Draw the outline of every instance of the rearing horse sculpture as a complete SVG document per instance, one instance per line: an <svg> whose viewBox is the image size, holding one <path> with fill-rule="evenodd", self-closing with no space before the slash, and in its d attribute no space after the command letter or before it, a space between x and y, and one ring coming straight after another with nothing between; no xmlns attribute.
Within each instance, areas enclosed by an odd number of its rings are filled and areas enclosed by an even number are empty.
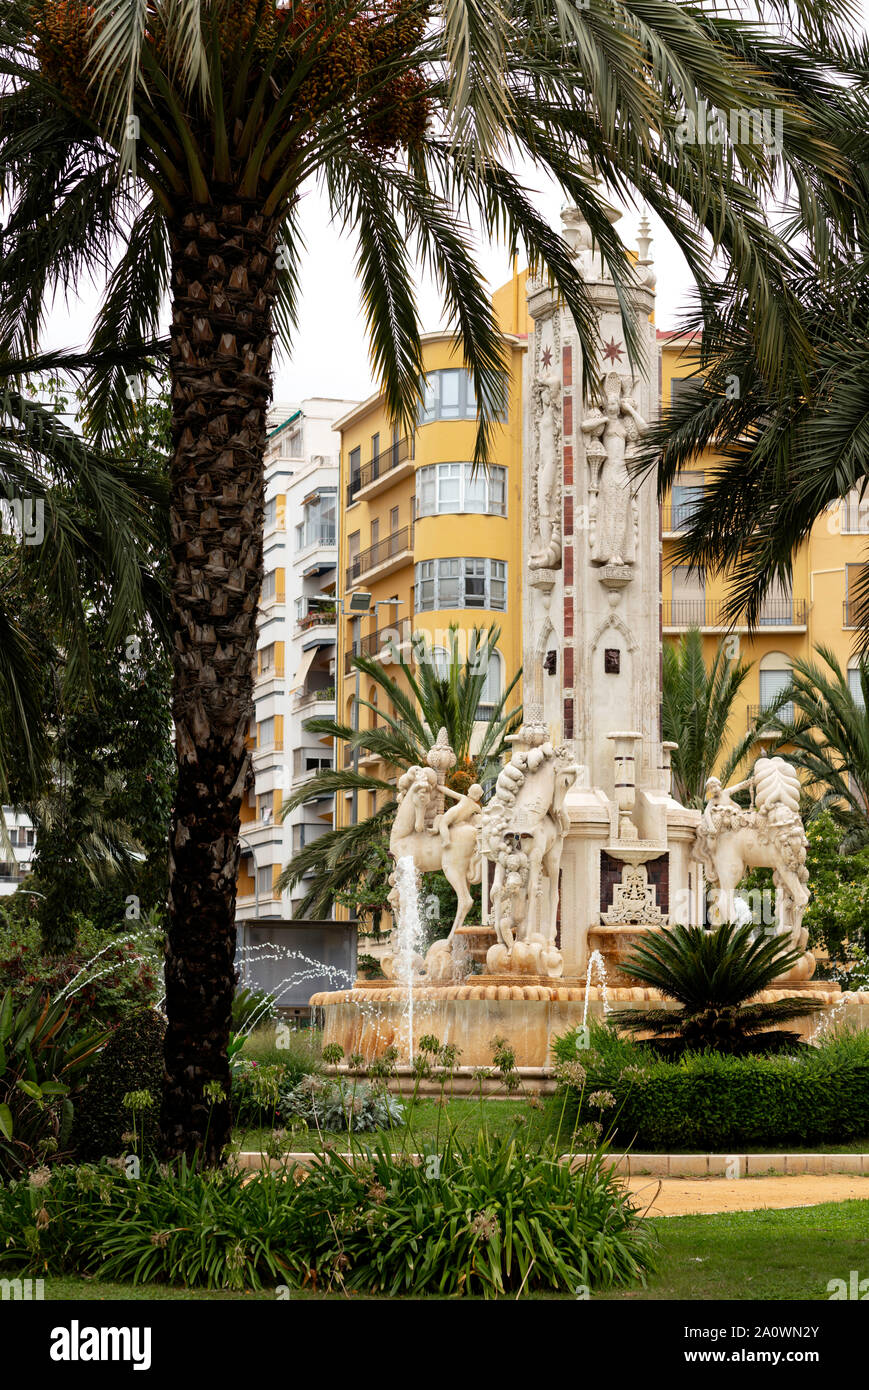
<svg viewBox="0 0 869 1390"><path fill-rule="evenodd" d="M735 921L734 892L749 867L771 867L777 892L776 917L779 931L792 933L795 943L805 947L802 917L809 900L806 860L807 841L799 813L800 782L793 768L781 757L758 759L749 779L725 789L717 778L710 778L706 785L707 804L695 835L694 856L702 865L708 882L719 887L714 913L719 922ZM731 800L731 793L747 787L752 792L752 809L743 809Z"/></svg>

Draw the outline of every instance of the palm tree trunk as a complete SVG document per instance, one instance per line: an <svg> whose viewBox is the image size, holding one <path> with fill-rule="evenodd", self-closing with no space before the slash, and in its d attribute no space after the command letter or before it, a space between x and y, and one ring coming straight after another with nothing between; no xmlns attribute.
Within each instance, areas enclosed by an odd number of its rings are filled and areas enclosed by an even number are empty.
<svg viewBox="0 0 869 1390"><path fill-rule="evenodd" d="M275 269L275 229L258 208L228 190L209 206L192 205L171 227L173 322L171 332L173 443L170 555L174 674L173 710L178 777L169 848L169 926L166 971L167 1032L161 1128L166 1155L185 1153L215 1165L230 1137L230 1078L227 1053L234 988L235 914L240 809L251 759L245 743L253 707L253 680L258 602L262 577L262 536L266 423L271 394L272 313Z"/></svg>

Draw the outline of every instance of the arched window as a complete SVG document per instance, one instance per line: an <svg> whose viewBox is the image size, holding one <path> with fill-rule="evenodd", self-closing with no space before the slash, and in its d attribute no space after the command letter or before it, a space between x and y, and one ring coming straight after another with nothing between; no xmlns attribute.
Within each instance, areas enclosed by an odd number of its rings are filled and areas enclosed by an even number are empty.
<svg viewBox="0 0 869 1390"><path fill-rule="evenodd" d="M484 683L480 695L476 716L477 720L488 721L493 717L496 705L500 701L503 689L502 678L502 656L494 649L489 655L486 664Z"/></svg>
<svg viewBox="0 0 869 1390"><path fill-rule="evenodd" d="M784 653L772 652L767 654L760 660L759 679L759 692L761 709L767 709L791 683L791 668L789 659ZM787 721L793 719L793 703L788 703L777 710L777 717Z"/></svg>

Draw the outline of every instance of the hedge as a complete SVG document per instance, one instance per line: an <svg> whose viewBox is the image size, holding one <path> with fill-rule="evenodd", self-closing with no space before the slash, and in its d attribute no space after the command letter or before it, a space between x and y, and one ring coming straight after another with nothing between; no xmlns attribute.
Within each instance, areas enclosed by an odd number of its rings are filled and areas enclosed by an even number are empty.
<svg viewBox="0 0 869 1390"><path fill-rule="evenodd" d="M580 1125L599 1120L609 1132L614 1146L648 1150L732 1151L742 1145L776 1148L848 1141L869 1136L869 1033L843 1033L820 1045L791 1056L732 1056L711 1052L686 1054L676 1061L666 1061L631 1043L604 1041L599 1031L592 1038L591 1050L578 1051L573 1034L561 1038L555 1052L563 1061L570 1056L586 1070L584 1085L578 1074L563 1083L568 1123ZM603 1110L589 1102L600 1091L610 1092L616 1105Z"/></svg>

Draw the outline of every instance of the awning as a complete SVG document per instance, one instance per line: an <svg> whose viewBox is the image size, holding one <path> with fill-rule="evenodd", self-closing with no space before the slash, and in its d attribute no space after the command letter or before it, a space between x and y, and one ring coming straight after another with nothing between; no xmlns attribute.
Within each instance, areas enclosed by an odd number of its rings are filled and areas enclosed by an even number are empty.
<svg viewBox="0 0 869 1390"><path fill-rule="evenodd" d="M300 663L290 688L290 692L297 690L303 686L305 679L318 652L319 646L314 646L302 652Z"/></svg>

